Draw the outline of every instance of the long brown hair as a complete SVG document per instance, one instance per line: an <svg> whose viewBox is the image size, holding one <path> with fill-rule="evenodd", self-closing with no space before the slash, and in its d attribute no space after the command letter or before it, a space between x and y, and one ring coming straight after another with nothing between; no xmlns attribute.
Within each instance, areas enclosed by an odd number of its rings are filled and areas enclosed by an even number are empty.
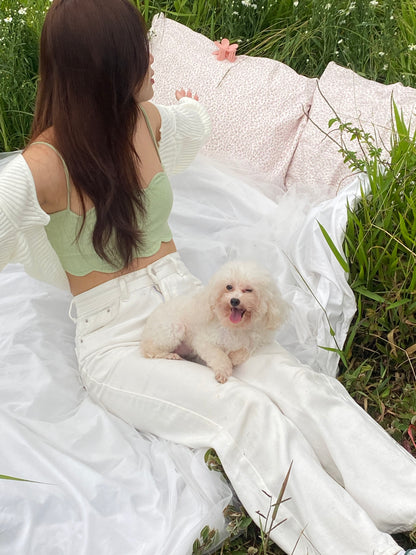
<svg viewBox="0 0 416 555"><path fill-rule="evenodd" d="M99 256L110 263L127 265L132 261L134 248L143 245L143 234L137 223L137 209L144 219L145 213L143 190L140 185L139 158L133 144L133 134L140 111L135 97L149 69L149 47L144 21L138 10L127 0L54 0L46 16L40 41L40 77L31 140L53 125L55 145L65 160L74 185L80 197L85 221L84 195L90 198L96 209L96 223L93 233L93 246ZM117 252L111 254L106 247L113 233Z"/></svg>

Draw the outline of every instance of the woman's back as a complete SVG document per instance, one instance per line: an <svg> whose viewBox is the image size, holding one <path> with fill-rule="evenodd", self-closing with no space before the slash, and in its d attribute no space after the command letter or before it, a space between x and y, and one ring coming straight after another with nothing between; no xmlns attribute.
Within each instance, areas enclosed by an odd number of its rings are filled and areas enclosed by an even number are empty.
<svg viewBox="0 0 416 555"><path fill-rule="evenodd" d="M84 246L85 255L80 254L80 260L75 261L75 255L69 252L71 248L76 249L77 243L72 236L66 236L67 230L79 229L81 224L76 220L82 221L82 201L67 172L65 162L53 146L54 140L53 129L49 129L34 140L23 155L28 164L33 176L40 205L52 218L46 229L52 246L61 245L61 250L66 246L62 260L72 260L72 274L70 265L64 265L73 294L78 294L117 276L143 267L176 250L166 222L171 206L171 195L155 142L160 136L160 116L156 106L146 102L141 110L142 116L138 118L134 139L134 146L141 161L140 173L150 212L148 220L150 224L150 245L144 245L143 256L136 256L128 267L112 268L110 264L98 257L93 249ZM84 197L86 216L85 228L92 228L88 222L94 219L94 206L90 198ZM93 258L98 258L102 263L93 262ZM66 220L70 219L65 228L62 224ZM61 223L61 233L58 230ZM89 272L88 265L92 268Z"/></svg>

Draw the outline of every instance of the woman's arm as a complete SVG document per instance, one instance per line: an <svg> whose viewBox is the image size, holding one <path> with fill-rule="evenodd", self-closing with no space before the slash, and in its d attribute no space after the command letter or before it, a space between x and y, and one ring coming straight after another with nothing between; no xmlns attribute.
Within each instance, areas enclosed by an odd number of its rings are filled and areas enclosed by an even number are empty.
<svg viewBox="0 0 416 555"><path fill-rule="evenodd" d="M17 235L16 230L6 216L0 205L0 271L12 260L14 251L15 251L17 240Z"/></svg>
<svg viewBox="0 0 416 555"><path fill-rule="evenodd" d="M37 279L45 281L63 289L68 289L68 281L56 255L47 239L44 227L49 221L49 215L40 207L32 174L22 154L18 153L12 156L10 161L0 167L0 271L9 263L22 263L29 274Z"/></svg>
<svg viewBox="0 0 416 555"><path fill-rule="evenodd" d="M17 261L19 249L23 249L22 237L30 226L36 222L45 226L49 218L41 209L37 201L36 192L30 171L21 154L17 152L7 160L2 162L0 170L0 271L10 262Z"/></svg>
<svg viewBox="0 0 416 555"><path fill-rule="evenodd" d="M197 101L197 95L193 95L189 92L185 93L182 88L180 91L176 91L176 96L179 100L177 104L170 106L166 106L156 105L161 120L160 127L160 135L159 150L163 166L166 172L171 174L183 171L192 161L209 136L211 128L210 119L207 111L204 106Z"/></svg>

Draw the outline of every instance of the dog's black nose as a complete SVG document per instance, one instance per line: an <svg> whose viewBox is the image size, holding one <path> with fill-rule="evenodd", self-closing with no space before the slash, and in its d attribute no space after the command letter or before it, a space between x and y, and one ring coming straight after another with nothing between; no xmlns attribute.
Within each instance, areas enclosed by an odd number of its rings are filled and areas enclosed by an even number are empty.
<svg viewBox="0 0 416 555"><path fill-rule="evenodd" d="M240 300L237 298L232 298L230 301L231 306L234 307L238 306L240 304Z"/></svg>

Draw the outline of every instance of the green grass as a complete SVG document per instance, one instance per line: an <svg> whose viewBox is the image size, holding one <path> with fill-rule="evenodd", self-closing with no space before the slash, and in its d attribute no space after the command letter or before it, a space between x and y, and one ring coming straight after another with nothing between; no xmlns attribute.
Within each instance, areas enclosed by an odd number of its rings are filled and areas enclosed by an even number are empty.
<svg viewBox="0 0 416 555"><path fill-rule="evenodd" d="M379 0L376 6L369 0L302 0L298 2L289 0L219 0L144 0L138 4L149 26L154 15L160 11L213 39L224 37L240 42L239 53L269 57L287 64L300 73L308 76L319 77L329 62L334 61L368 78L387 83L400 81L405 85L416 86L416 26L416 4L411 0ZM21 148L29 132L36 85L37 63L37 41L49 0L2 0L0 14L0 151ZM19 13L23 8L27 10L25 14ZM11 17L10 24L4 21Z"/></svg>
<svg viewBox="0 0 416 555"><path fill-rule="evenodd" d="M359 131L351 130L360 137L367 151L373 152L363 162L370 181L370 194L362 198L358 209L350 210L344 248L349 262L350 284L357 298L358 311L350 330L344 350L344 359L347 363L341 378L353 396L401 443L412 452L416 453L407 430L416 419L416 190L416 137L395 106L393 106L395 126L392 133L391 160L387 163L383 163L372 139ZM351 160L352 165L362 167L363 161Z"/></svg>
<svg viewBox="0 0 416 555"><path fill-rule="evenodd" d="M347 152L347 163L366 169L370 178L371 192L349 216L344 248L350 271L350 284L356 296L358 309L343 350L340 379L354 398L414 456L416 451L408 431L410 426L416 423L416 187L416 153L415 138L397 112L392 137L391 162L383 167L376 148L371 149L373 139L335 119L332 125L344 125L344 131L357 134L369 153L361 162ZM350 68L362 76L388 84L400 81L406 85L416 87L416 3L412 0L298 0L256 0L242 2L235 0L144 0L139 6L149 26L154 15L161 11L170 17L213 39L225 37L239 42L239 53L268 57L282 61L303 75L319 77L331 60ZM0 7L0 151L22 149L30 130L36 87L38 57L37 46L40 31L49 0L2 0ZM240 507L229 511L230 531L237 535L226 542L216 555L262 555L283 553L268 538L268 522L259 530ZM194 552L200 554L213 538L213 533L205 528ZM416 545L411 535L404 535L399 540L406 548Z"/></svg>

